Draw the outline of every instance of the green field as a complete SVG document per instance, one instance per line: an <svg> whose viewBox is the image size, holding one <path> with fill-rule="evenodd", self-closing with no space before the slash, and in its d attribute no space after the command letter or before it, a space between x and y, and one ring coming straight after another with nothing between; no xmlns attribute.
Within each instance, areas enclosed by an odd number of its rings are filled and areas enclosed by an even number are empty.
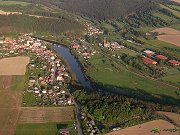
<svg viewBox="0 0 180 135"><path fill-rule="evenodd" d="M155 12L153 15L160 18L169 23L170 21L172 23L177 22L177 19L174 18L166 15L162 13L158 12Z"/></svg>
<svg viewBox="0 0 180 135"><path fill-rule="evenodd" d="M70 128L70 135L77 135L77 131L74 129L73 124L73 123L50 123L46 124L20 124L17 126L15 135L56 135L56 133L57 133L59 129L64 128Z"/></svg>
<svg viewBox="0 0 180 135"><path fill-rule="evenodd" d="M11 85L12 83L11 87L13 88L11 88L13 91L22 90L24 89L24 84L26 80L26 76L20 76L22 77L17 76L13 76L12 78L12 82Z"/></svg>
<svg viewBox="0 0 180 135"><path fill-rule="evenodd" d="M120 49L114 52L117 54L121 54L124 53L130 56L134 56L139 54L137 53L136 52L131 50L127 48L123 48L121 49Z"/></svg>
<svg viewBox="0 0 180 135"><path fill-rule="evenodd" d="M178 99L179 97L175 92L178 90L174 88L166 85L165 84L161 84L158 82L151 80L147 79L144 77L139 76L125 69L125 67L121 67L120 69L116 69L116 68L112 66L112 62L104 58L101 57L103 56L97 56L89 60L94 67L95 65L96 70L94 71L88 71L87 74L97 82L103 83L105 85L109 85L119 87L125 89L135 90L144 92L158 96L168 96L175 99Z"/></svg>
<svg viewBox="0 0 180 135"><path fill-rule="evenodd" d="M178 17L180 17L180 12L173 10L161 4L160 5L161 7L166 9L170 11L175 15Z"/></svg>
<svg viewBox="0 0 180 135"><path fill-rule="evenodd" d="M0 5L17 5L26 6L30 4L30 3L18 1L8 1L0 0Z"/></svg>

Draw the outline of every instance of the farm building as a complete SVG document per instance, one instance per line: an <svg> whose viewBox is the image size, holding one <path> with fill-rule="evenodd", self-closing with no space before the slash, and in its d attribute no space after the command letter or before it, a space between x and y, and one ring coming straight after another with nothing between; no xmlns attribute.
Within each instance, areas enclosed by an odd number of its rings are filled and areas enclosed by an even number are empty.
<svg viewBox="0 0 180 135"><path fill-rule="evenodd" d="M162 55L156 55L156 58L163 60L166 60L168 58L166 56Z"/></svg>
<svg viewBox="0 0 180 135"><path fill-rule="evenodd" d="M146 50L142 52L145 54L151 56L155 54L156 53L150 50Z"/></svg>
<svg viewBox="0 0 180 135"><path fill-rule="evenodd" d="M175 60L169 60L168 62L176 66L180 65L180 62Z"/></svg>
<svg viewBox="0 0 180 135"><path fill-rule="evenodd" d="M148 64L152 65L156 65L157 63L157 62L147 57L143 57L143 61L144 63L150 65Z"/></svg>

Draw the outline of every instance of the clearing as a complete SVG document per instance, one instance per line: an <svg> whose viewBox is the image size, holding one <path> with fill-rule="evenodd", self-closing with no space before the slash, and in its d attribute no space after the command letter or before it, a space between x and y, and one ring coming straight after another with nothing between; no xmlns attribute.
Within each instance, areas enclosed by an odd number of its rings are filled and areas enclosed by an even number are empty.
<svg viewBox="0 0 180 135"><path fill-rule="evenodd" d="M157 36L158 40L166 42L173 44L177 46L180 46L180 31L170 28L165 28L167 27L163 28L156 29L150 32L156 32L160 35Z"/></svg>
<svg viewBox="0 0 180 135"><path fill-rule="evenodd" d="M27 66L30 60L30 58L28 57L18 56L20 57L16 57L4 58L0 60L0 75L25 75L26 70L26 66Z"/></svg>
<svg viewBox="0 0 180 135"><path fill-rule="evenodd" d="M112 132L105 135L122 135L120 134L125 135L148 135L153 134L164 135L179 135L179 131L174 132L166 131L164 130L173 129L174 129L174 125L173 125L170 123L166 121L162 120L156 120L152 121L142 124L127 128L119 130L119 131ZM154 132L151 130L155 129L156 128L158 129L156 133L154 130ZM152 133L150 132L152 131Z"/></svg>
<svg viewBox="0 0 180 135"><path fill-rule="evenodd" d="M21 109L20 116L18 122L19 124L36 123L41 123L58 122L66 122L73 121L74 119L74 114L73 112L74 108L73 106L70 106L66 107L22 107Z"/></svg>

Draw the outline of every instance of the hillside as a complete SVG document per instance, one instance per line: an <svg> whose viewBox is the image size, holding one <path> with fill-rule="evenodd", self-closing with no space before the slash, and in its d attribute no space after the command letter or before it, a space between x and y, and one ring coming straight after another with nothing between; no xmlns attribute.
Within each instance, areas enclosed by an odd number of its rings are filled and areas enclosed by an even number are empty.
<svg viewBox="0 0 180 135"><path fill-rule="evenodd" d="M64 0L59 6L64 9L69 11L90 17L100 19L109 18L107 19L123 17L134 13L138 11L143 11L153 7L154 8L156 7L154 2L150 0L110 0Z"/></svg>

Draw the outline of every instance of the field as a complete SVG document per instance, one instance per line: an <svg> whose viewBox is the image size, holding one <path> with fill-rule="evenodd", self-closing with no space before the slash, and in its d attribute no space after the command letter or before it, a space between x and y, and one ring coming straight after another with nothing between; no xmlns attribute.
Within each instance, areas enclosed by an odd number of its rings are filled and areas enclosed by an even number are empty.
<svg viewBox="0 0 180 135"><path fill-rule="evenodd" d="M180 0L171 0L178 3L180 3Z"/></svg>
<svg viewBox="0 0 180 135"><path fill-rule="evenodd" d="M138 92L138 91L143 93L144 92L157 97L161 96L168 99L169 98L179 99L179 96L175 93L177 90L177 89L158 82L146 78L141 76L136 75L136 74L131 72L127 70L123 67L121 67L118 69L112 66L112 62L107 59L103 58L99 55L100 56L97 55L89 60L92 65L97 69L92 71L87 71L87 74L97 82L101 83L105 86L113 87L111 86L117 87L120 89L124 89L123 93L124 92L126 91L128 94L128 91L134 92Z"/></svg>
<svg viewBox="0 0 180 135"><path fill-rule="evenodd" d="M60 122L64 122L73 121L74 120L73 111L73 107L69 106L71 107L40 107L27 107L21 108L20 116L18 122L19 124L36 123L46 123L53 122L57 123Z"/></svg>
<svg viewBox="0 0 180 135"><path fill-rule="evenodd" d="M77 132L72 125L74 124L70 122L66 123L64 122L62 123L56 123L40 124L19 124L17 127L15 135L55 135L57 133L58 129L63 128L69 128L70 130L70 135L77 135Z"/></svg>
<svg viewBox="0 0 180 135"><path fill-rule="evenodd" d="M180 12L173 10L161 4L160 5L161 7L166 9L172 12L175 16L180 17Z"/></svg>
<svg viewBox="0 0 180 135"><path fill-rule="evenodd" d="M162 115L165 115L167 117L179 126L180 126L180 114L177 114L169 112L159 112L161 111L157 112Z"/></svg>
<svg viewBox="0 0 180 135"><path fill-rule="evenodd" d="M31 3L17 1L8 1L0 0L0 5L17 5L26 6L30 4Z"/></svg>
<svg viewBox="0 0 180 135"><path fill-rule="evenodd" d="M0 75L25 75L26 70L26 66L28 65L30 58L28 57L12 57L8 58L5 58L0 60Z"/></svg>
<svg viewBox="0 0 180 135"><path fill-rule="evenodd" d="M148 135L152 134L165 135L179 135L179 131L174 132L166 131L162 131L165 129L174 129L174 125L173 125L170 123L166 121L162 120L156 120L142 124L127 128L119 130L119 131L112 132L105 135L122 135L120 134L125 135ZM157 133L152 132L151 134L151 130L155 128L158 128L160 132L155 132Z"/></svg>
<svg viewBox="0 0 180 135"><path fill-rule="evenodd" d="M24 81L24 77L20 76L0 76L0 119L1 117L0 126L0 135L10 135L14 134L15 128L16 130L16 125L18 120L18 116L20 111L19 112L19 108L21 105L22 92L24 87L23 86L25 79ZM22 83L19 85L23 85L20 88L15 86L17 85L16 82L17 80L21 80ZM16 87L16 89L12 89ZM9 128L10 127L12 128Z"/></svg>
<svg viewBox="0 0 180 135"><path fill-rule="evenodd" d="M159 40L173 44L177 46L180 46L180 31L170 28L158 28L160 29L156 29L150 32L158 32L159 35L157 36L158 40Z"/></svg>

